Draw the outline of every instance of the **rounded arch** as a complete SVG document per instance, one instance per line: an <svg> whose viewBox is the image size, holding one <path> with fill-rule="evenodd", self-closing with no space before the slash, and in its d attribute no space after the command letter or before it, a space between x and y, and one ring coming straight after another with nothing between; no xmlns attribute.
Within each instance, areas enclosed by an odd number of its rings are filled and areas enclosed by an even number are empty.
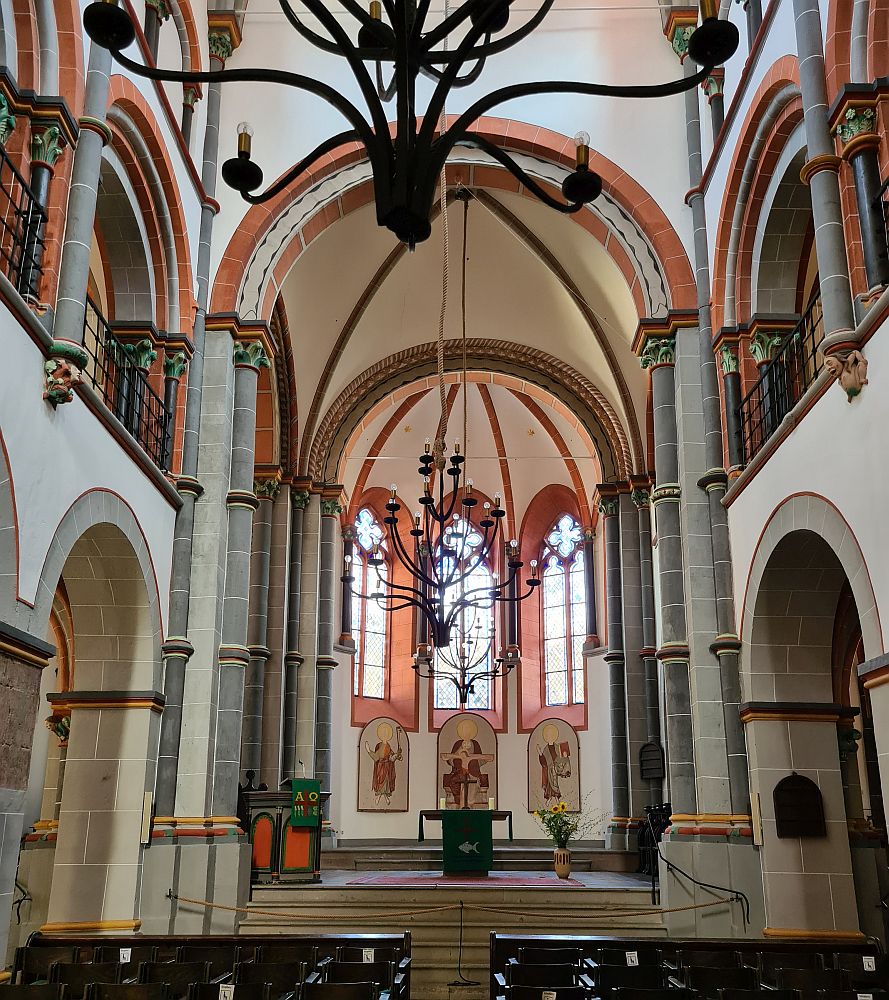
<svg viewBox="0 0 889 1000"><path fill-rule="evenodd" d="M40 81L40 43L35 6L32 0L12 0L12 9L14 17L14 29L12 41L12 50L8 48L10 41L5 22L7 10L0 7L3 21L0 32L4 40L3 65L11 66L8 60L11 50L15 55L15 60L12 64L18 86L23 89L38 90Z"/></svg>
<svg viewBox="0 0 889 1000"><path fill-rule="evenodd" d="M536 398L543 389L568 407L593 441L602 463L603 477L608 480L629 478L633 464L626 433L610 403L592 383L565 363L543 352L508 341L489 339L468 339L467 360L469 367L513 376L519 389ZM301 473L319 481L336 481L350 438L374 406L400 388L406 396L421 379L433 380L435 369L435 343L428 343L415 346L383 359L356 377L331 404L318 424L319 428L306 455L301 456ZM459 341L445 341L445 368L453 369L461 363L461 346Z"/></svg>
<svg viewBox="0 0 889 1000"><path fill-rule="evenodd" d="M836 506L825 497L814 493L799 493L789 497L776 507L767 521L754 552L745 589L742 610L742 673L750 674L750 650L755 641L753 630L756 602L761 590L764 576L774 553L782 541L794 531L804 531L820 537L832 552L850 585L858 612L866 658L870 659L883 652L882 626L870 576L862 551L851 528Z"/></svg>
<svg viewBox="0 0 889 1000"><path fill-rule="evenodd" d="M728 174L716 232L712 296L714 329L737 324L736 280L739 264L739 249L744 220L757 177L761 177L760 184L767 182L769 170L764 167L763 155L771 136L769 156L773 164L785 142L802 115L797 58L787 55L776 61L766 73L748 111Z"/></svg>
<svg viewBox="0 0 889 1000"><path fill-rule="evenodd" d="M202 63L199 36L190 0L170 0L170 6L171 14L179 35L182 54L182 67L184 71L200 72Z"/></svg>
<svg viewBox="0 0 889 1000"><path fill-rule="evenodd" d="M8 620L12 620L18 588L19 548L17 511L14 484L3 434L0 428L0 613Z"/></svg>
<svg viewBox="0 0 889 1000"><path fill-rule="evenodd" d="M133 581L145 588L145 621L150 627L154 687L159 690L162 682L160 647L162 628L160 601L157 579L145 537L133 511L123 498L110 490L96 489L82 494L71 506L58 524L38 581L35 604L30 616L29 630L41 635L47 629L58 585L70 557L81 539L87 538L86 546L104 560L108 560L112 573L114 559L126 560L129 565L121 569L119 592L122 598L127 592L126 581ZM70 576L66 576L65 581L73 609L81 597L89 605L95 605L95 580L89 585L89 576L80 577L84 584L75 597Z"/></svg>
<svg viewBox="0 0 889 1000"><path fill-rule="evenodd" d="M148 104L129 79L114 74L110 81L108 118L130 148L144 178L145 191L156 219L166 265L167 312L159 321L171 332L179 332L182 325L189 322L194 304L190 250L180 194L175 172L157 122Z"/></svg>
<svg viewBox="0 0 889 1000"><path fill-rule="evenodd" d="M360 165L366 163L361 145L353 143L342 147L302 180L264 205L253 206L244 216L224 252L214 283L211 312L237 311L248 317L264 318L270 315L279 282L310 242L328 226L373 200L372 182L366 169L362 175ZM621 168L599 152L591 152L590 166L603 177L604 204L613 205L626 226L615 240L607 240L609 232L621 224L615 219L607 223L597 211L585 210L568 217L604 241L628 281L641 313L656 315L670 308L693 308L696 302L693 272L685 248L669 220L649 193ZM479 122L476 131L494 144L533 158L539 164L574 169L574 142L568 137L543 128L505 119L486 117ZM468 183L471 168L473 185L519 191L518 182L498 165L482 161L472 164L448 164L447 183ZM312 196L295 221L289 220L285 237L269 248L267 238L284 214L311 190ZM251 281L250 303L244 300L244 288L252 265L261 272L260 285L254 292ZM646 281L646 268L653 269L652 279L661 287L645 299L641 287ZM346 171L342 185L332 184L332 177ZM541 179L551 187L559 185L556 176ZM325 179L328 192L318 186Z"/></svg>

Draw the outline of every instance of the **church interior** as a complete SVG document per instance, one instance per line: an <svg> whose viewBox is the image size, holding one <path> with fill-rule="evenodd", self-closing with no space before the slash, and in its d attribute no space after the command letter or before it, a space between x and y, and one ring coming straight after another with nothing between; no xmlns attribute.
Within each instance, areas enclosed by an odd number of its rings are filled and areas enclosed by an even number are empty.
<svg viewBox="0 0 889 1000"><path fill-rule="evenodd" d="M889 566L882 497L889 486L881 346L889 319L889 0L302 0L0 0L0 526L0 1000L684 1000L888 1000L889 870L884 783L889 789Z"/></svg>

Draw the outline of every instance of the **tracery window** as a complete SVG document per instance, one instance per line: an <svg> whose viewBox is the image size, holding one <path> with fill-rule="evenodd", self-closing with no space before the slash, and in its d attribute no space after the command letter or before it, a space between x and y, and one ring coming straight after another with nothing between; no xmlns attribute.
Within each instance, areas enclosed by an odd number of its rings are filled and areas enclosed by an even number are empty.
<svg viewBox="0 0 889 1000"><path fill-rule="evenodd" d="M353 695L371 698L384 698L386 694L387 613L383 601L368 600L352 595L352 620L355 649ZM355 580L354 589L357 593L371 595L384 593L383 581L387 577L386 548L383 531L370 509L362 508L355 521L355 542L352 560L352 572ZM376 553L384 557L380 565L371 565L367 559Z"/></svg>
<svg viewBox="0 0 889 1000"><path fill-rule="evenodd" d="M546 706L561 706L584 703L583 645L586 637L586 589L582 529L571 515L564 513L544 540L542 582L544 689Z"/></svg>
<svg viewBox="0 0 889 1000"><path fill-rule="evenodd" d="M457 669L447 659L455 660L461 635L480 648L487 647L487 652L483 660L473 668L473 673L491 670L494 612L492 608L463 609L453 631L449 658L436 653L434 691L434 708L449 710L460 707L456 686L447 677L456 675ZM455 552L455 556L442 556L439 572L448 573L452 559L471 560L483 540L482 535L466 519L458 519L445 533L445 548ZM465 592L484 588L490 589L493 583L491 570L483 561L463 581L445 590L445 604L448 612ZM474 683L466 705L468 710L490 710L493 706L491 678L481 678Z"/></svg>

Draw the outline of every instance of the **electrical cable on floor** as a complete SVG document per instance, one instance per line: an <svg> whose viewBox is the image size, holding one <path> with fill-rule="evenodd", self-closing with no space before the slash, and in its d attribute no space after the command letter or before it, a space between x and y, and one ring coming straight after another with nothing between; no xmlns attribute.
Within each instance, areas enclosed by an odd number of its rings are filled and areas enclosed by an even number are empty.
<svg viewBox="0 0 889 1000"><path fill-rule="evenodd" d="M448 983L448 986L481 986L481 982L471 980L464 976L462 969L463 943L464 933L464 905L462 900L460 900L459 909L459 934L458 943L457 974L459 979Z"/></svg>

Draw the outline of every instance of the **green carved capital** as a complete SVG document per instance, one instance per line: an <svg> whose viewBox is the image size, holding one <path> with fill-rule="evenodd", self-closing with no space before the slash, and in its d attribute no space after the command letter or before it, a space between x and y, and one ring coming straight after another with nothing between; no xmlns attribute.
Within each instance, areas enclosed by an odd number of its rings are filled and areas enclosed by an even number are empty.
<svg viewBox="0 0 889 1000"><path fill-rule="evenodd" d="M867 134L876 132L876 113L874 107L862 106L853 106L846 109L834 129L834 133L838 136L842 144L845 145L858 135Z"/></svg>
<svg viewBox="0 0 889 1000"><path fill-rule="evenodd" d="M52 168L64 150L64 139L60 128L56 125L51 125L43 128L32 128L31 137L31 156L32 162L44 163Z"/></svg>
<svg viewBox="0 0 889 1000"><path fill-rule="evenodd" d="M163 22L171 16L171 11L167 0L145 0L145 6L152 9L156 12L158 19Z"/></svg>
<svg viewBox="0 0 889 1000"><path fill-rule="evenodd" d="M751 339L749 349L757 365L763 365L772 361L785 338L779 331L772 331L758 330Z"/></svg>
<svg viewBox="0 0 889 1000"><path fill-rule="evenodd" d="M237 342L234 347L233 357L235 365L244 365L253 367L257 369L270 367L270 362L261 341L257 340L250 342Z"/></svg>
<svg viewBox="0 0 889 1000"><path fill-rule="evenodd" d="M321 499L320 508L322 516L337 516L341 514L343 510L343 508L337 499Z"/></svg>
<svg viewBox="0 0 889 1000"><path fill-rule="evenodd" d="M643 369L666 364L671 365L675 363L675 335L648 337L640 356L640 362Z"/></svg>
<svg viewBox="0 0 889 1000"><path fill-rule="evenodd" d="M0 93L0 145L5 145L7 141L14 131L16 123L16 119L9 106L8 100L4 94Z"/></svg>
<svg viewBox="0 0 889 1000"><path fill-rule="evenodd" d="M167 378L173 378L177 379L181 378L185 371L187 366L187 359L184 352L179 352L174 355L167 355L164 362L164 376Z"/></svg>
<svg viewBox="0 0 889 1000"><path fill-rule="evenodd" d="M632 501L635 506L640 509L648 506L650 502L650 491L646 488L639 488L632 491L630 495Z"/></svg>
<svg viewBox="0 0 889 1000"><path fill-rule="evenodd" d="M724 374L735 373L739 371L739 360L736 349L732 346L725 344L720 349L720 362Z"/></svg>
<svg viewBox="0 0 889 1000"><path fill-rule="evenodd" d="M619 513L619 498L615 497L601 498L598 505L598 512L604 517L616 515Z"/></svg>
<svg viewBox="0 0 889 1000"><path fill-rule="evenodd" d="M231 56L233 49L233 44L230 34L226 31L210 31L208 38L209 52L210 56L214 56L224 62Z"/></svg>
<svg viewBox="0 0 889 1000"><path fill-rule="evenodd" d="M709 102L716 96L723 96L724 92L724 72L713 72L703 82L701 86Z"/></svg>
<svg viewBox="0 0 889 1000"><path fill-rule="evenodd" d="M345 541L353 541L355 537L355 532L354 527L350 525L346 525L342 530L342 539Z"/></svg>
<svg viewBox="0 0 889 1000"><path fill-rule="evenodd" d="M291 499L292 503L297 509L304 510L307 508L311 498L309 491L303 490L296 490L291 492Z"/></svg>
<svg viewBox="0 0 889 1000"><path fill-rule="evenodd" d="M264 499L274 501L280 492L280 482L275 479L267 479L263 480L256 480L254 483L254 493L260 499Z"/></svg>
<svg viewBox="0 0 889 1000"><path fill-rule="evenodd" d="M690 39L697 25L690 24L681 24L676 27L670 40L674 52L680 60L684 60L687 54Z"/></svg>
<svg viewBox="0 0 889 1000"><path fill-rule="evenodd" d="M849 758L857 754L858 748L858 743L862 737L862 733L858 730L852 727L847 726L837 727L838 746L840 759L844 762Z"/></svg>
<svg viewBox="0 0 889 1000"><path fill-rule="evenodd" d="M123 349L130 361L137 367L143 369L149 369L158 356L150 338L145 338L135 343L127 343L123 344Z"/></svg>

